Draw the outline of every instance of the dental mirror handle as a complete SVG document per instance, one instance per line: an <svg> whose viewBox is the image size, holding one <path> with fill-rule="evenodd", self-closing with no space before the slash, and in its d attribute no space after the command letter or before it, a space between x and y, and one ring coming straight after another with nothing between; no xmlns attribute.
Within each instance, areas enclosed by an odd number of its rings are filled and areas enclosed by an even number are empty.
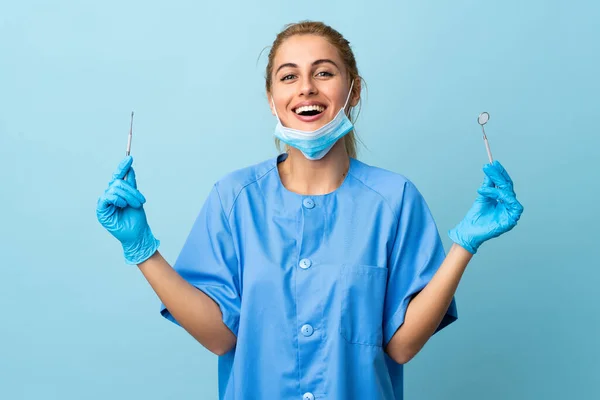
<svg viewBox="0 0 600 400"><path fill-rule="evenodd" d="M128 137L128 142L126 152L126 156L129 156L131 151L132 133L132 129L134 112L132 110L131 114L130 129ZM128 173L126 173L123 178L123 180L126 180Z"/></svg>
<svg viewBox="0 0 600 400"><path fill-rule="evenodd" d="M483 136L483 137L487 152L490 165L493 164L493 159L490 148L485 131L482 124ZM493 187L497 187L496 184L493 184ZM501 200L498 201L501 202Z"/></svg>
<svg viewBox="0 0 600 400"><path fill-rule="evenodd" d="M487 138L484 133L484 141L486 148L488 156L488 157L490 164L493 164L493 159L490 148Z"/></svg>

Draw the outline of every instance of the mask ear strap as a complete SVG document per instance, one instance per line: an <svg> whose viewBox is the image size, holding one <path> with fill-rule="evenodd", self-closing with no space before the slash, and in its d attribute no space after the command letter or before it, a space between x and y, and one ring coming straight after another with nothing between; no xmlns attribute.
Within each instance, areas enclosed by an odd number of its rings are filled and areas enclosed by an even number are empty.
<svg viewBox="0 0 600 400"><path fill-rule="evenodd" d="M274 111L277 118L279 120L278 114L276 109L273 97L271 95L271 103L273 108L273 112Z"/></svg>
<svg viewBox="0 0 600 400"><path fill-rule="evenodd" d="M345 110L347 106L352 93L353 86L354 80L352 80L350 89L344 106L344 108Z"/></svg>

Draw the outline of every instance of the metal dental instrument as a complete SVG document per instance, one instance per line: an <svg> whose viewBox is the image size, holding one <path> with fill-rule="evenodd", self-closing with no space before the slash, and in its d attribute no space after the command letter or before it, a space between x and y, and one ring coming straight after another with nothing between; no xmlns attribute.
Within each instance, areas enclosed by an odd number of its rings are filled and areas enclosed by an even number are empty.
<svg viewBox="0 0 600 400"><path fill-rule="evenodd" d="M132 110L131 114L130 129L128 137L128 142L126 152L126 156L130 156L132 137L132 133L133 119L134 113ZM127 177L128 173L127 172L123 178L124 181Z"/></svg>
<svg viewBox="0 0 600 400"><path fill-rule="evenodd" d="M126 156L129 156L130 154L132 137L132 133L133 119L134 113L132 110L131 115L130 130L129 132L127 148L126 152Z"/></svg>
<svg viewBox="0 0 600 400"><path fill-rule="evenodd" d="M493 160L490 148L485 131L484 126L488 121L489 119L489 113L485 112L482 112L478 117L477 122L481 125L483 133L483 137L487 152L490 164L492 164Z"/></svg>

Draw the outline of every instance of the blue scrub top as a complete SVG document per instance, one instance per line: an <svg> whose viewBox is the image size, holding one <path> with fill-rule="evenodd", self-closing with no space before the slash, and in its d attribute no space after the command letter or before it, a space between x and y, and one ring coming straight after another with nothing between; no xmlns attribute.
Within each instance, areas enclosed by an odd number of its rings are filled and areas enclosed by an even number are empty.
<svg viewBox="0 0 600 400"><path fill-rule="evenodd" d="M412 183L404 176L351 159L348 174L338 189L326 195L302 195L289 191L282 185L276 164L288 156L283 153L277 157L229 174L214 185L194 224L174 267L187 281L212 298L220 307L224 323L238 337L235 348L219 358L219 399L224 400L269 399L302 400L340 399L399 400L403 398L403 366L394 362L383 350L403 322L409 301L429 282L446 256L435 222L424 199ZM458 318L454 299L437 331ZM177 323L163 304L160 310L163 316Z"/></svg>

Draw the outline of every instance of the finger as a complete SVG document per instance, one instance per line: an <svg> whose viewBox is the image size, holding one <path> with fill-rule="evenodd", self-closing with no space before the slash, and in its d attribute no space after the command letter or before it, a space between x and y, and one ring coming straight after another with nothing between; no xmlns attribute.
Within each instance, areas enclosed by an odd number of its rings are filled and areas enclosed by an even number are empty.
<svg viewBox="0 0 600 400"><path fill-rule="evenodd" d="M141 204L137 198L125 189L116 186L111 188L109 191L110 194L114 194L125 200L127 205L131 206L133 208L137 208L141 207Z"/></svg>
<svg viewBox="0 0 600 400"><path fill-rule="evenodd" d="M493 181L486 175L484 175L484 180L481 187L494 187Z"/></svg>
<svg viewBox="0 0 600 400"><path fill-rule="evenodd" d="M500 193L499 189L491 187L485 187L477 190L477 193L486 198L497 200L499 200L501 196Z"/></svg>
<svg viewBox="0 0 600 400"><path fill-rule="evenodd" d="M112 212L111 208L113 208L114 204L110 201L106 195L106 193L105 193L101 196L100 196L97 202L97 212L103 214L108 214L108 215L112 214Z"/></svg>
<svg viewBox="0 0 600 400"><path fill-rule="evenodd" d="M512 191L512 185L510 181L507 181L500 171L494 166L489 164L486 164L483 169L484 173L491 179L495 186L501 189Z"/></svg>
<svg viewBox="0 0 600 400"><path fill-rule="evenodd" d="M127 156L120 162L112 177L112 181L114 181L118 179L123 179L123 178L130 168L133 162L133 157L131 156Z"/></svg>
<svg viewBox="0 0 600 400"><path fill-rule="evenodd" d="M134 168L132 167L130 167L129 171L125 180L130 186L136 189L137 189L137 185Z"/></svg>
<svg viewBox="0 0 600 400"><path fill-rule="evenodd" d="M514 223L516 223L520 218L523 212L524 208L520 202L515 198L517 197L510 195L512 196L508 196L505 202L507 206L507 210L511 218L513 219Z"/></svg>
<svg viewBox="0 0 600 400"><path fill-rule="evenodd" d="M523 206L519 202L514 195L509 194L505 194L503 197L504 208L508 215L508 220L509 224L514 226L519 220L522 214L523 210Z"/></svg>
<svg viewBox="0 0 600 400"><path fill-rule="evenodd" d="M517 200L515 195L508 191L496 188L482 188L477 191L480 195L490 199L494 199L504 204L507 211L514 222L518 221L523 211L523 207L519 201Z"/></svg>
<svg viewBox="0 0 600 400"><path fill-rule="evenodd" d="M496 167L506 180L512 185L514 185L514 184L511 178L506 170L499 161L495 160L493 164L494 167Z"/></svg>
<svg viewBox="0 0 600 400"><path fill-rule="evenodd" d="M508 191L503 189L497 188L480 188L477 192L484 197L494 199L500 202L509 202L514 196Z"/></svg>
<svg viewBox="0 0 600 400"><path fill-rule="evenodd" d="M113 192L108 191L101 197L100 201L100 210L104 211L113 206L120 208L123 208L127 206L127 201L119 196Z"/></svg>
<svg viewBox="0 0 600 400"><path fill-rule="evenodd" d="M142 193L136 189L131 186L127 181L119 180L115 180L111 185L111 187L114 187L119 188L123 190L132 196L136 198L136 200L142 204L143 204L147 201L146 200Z"/></svg>

